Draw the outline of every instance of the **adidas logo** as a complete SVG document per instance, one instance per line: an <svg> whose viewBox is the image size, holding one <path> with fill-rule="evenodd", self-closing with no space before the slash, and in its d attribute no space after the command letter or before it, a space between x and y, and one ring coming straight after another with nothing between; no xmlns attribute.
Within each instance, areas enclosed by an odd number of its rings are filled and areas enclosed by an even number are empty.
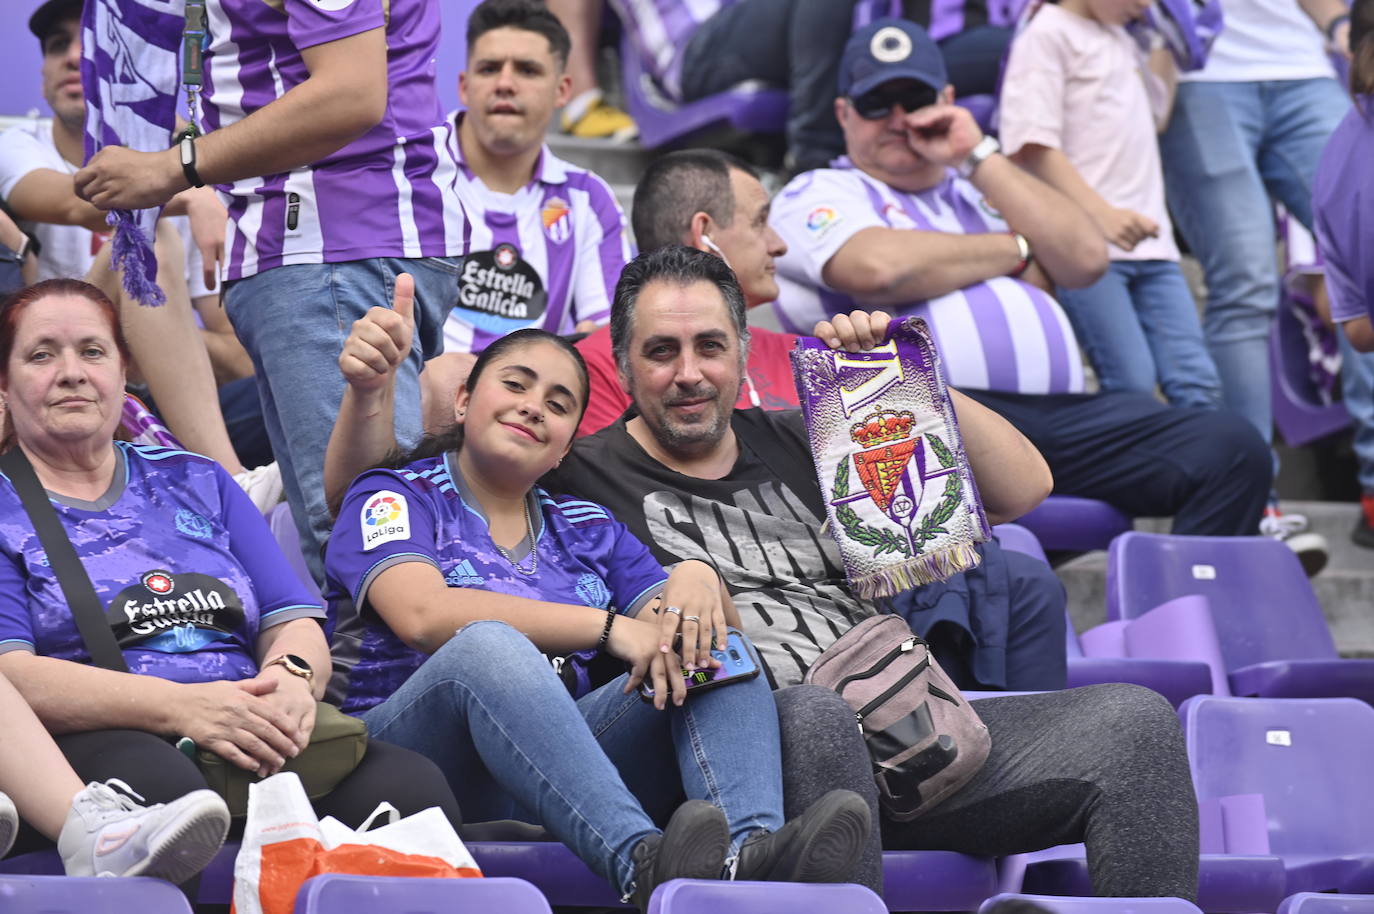
<svg viewBox="0 0 1374 914"><path fill-rule="evenodd" d="M477 573L470 560L464 559L448 572L445 578L446 585L454 587L481 587L485 581L484 577Z"/></svg>

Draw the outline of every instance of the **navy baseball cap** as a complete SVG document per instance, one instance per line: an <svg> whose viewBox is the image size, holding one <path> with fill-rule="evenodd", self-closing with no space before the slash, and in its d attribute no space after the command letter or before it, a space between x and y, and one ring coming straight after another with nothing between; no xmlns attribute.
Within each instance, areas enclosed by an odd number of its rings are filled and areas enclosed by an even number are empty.
<svg viewBox="0 0 1374 914"><path fill-rule="evenodd" d="M31 32L42 42L53 32L58 22L69 17L81 17L83 9L83 0L47 0L31 16L28 24Z"/></svg>
<svg viewBox="0 0 1374 914"><path fill-rule="evenodd" d="M898 18L880 18L853 33L846 45L841 62L838 88L841 96L856 98L889 81L899 79L914 79L940 92L949 81L941 52L924 28L909 20Z"/></svg>

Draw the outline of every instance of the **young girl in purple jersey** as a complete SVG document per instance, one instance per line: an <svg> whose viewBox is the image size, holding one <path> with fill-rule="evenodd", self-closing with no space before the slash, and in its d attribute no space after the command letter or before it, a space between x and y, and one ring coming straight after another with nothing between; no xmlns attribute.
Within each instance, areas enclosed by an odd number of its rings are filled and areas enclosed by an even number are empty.
<svg viewBox="0 0 1374 914"><path fill-rule="evenodd" d="M688 695L677 669L715 667L709 648L740 622L711 565L688 560L666 575L643 545L597 504L547 495L536 483L568 453L589 392L585 365L567 341L538 329L511 333L484 350L455 398L453 431L423 443L395 469L371 470L354 481L340 511L327 556L338 687L346 710L359 711L370 733L427 754L445 770L468 818L523 818L539 822L643 909L655 885L674 877L718 878L731 857L735 879L848 880L870 826L868 809L858 794L836 790L784 826L778 720L769 685L763 676ZM585 694L573 697L545 657L591 649L621 660L630 671ZM654 687L653 703L637 695L641 681ZM384 375L389 357L375 363Z"/></svg>

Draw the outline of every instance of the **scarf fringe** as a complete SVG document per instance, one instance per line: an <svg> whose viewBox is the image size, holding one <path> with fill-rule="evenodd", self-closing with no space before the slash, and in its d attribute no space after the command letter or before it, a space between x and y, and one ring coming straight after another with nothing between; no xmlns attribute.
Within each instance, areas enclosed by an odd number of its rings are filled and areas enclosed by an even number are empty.
<svg viewBox="0 0 1374 914"><path fill-rule="evenodd" d="M861 597L868 600L889 598L916 587L942 581L956 574L974 569L981 563L981 557L972 544L957 544L891 565L852 581L854 588Z"/></svg>
<svg viewBox="0 0 1374 914"><path fill-rule="evenodd" d="M132 213L125 211L114 211L108 220L113 226L111 269L122 270L123 284L125 291L142 305L154 307L164 305L167 298L156 282L156 257L149 239Z"/></svg>

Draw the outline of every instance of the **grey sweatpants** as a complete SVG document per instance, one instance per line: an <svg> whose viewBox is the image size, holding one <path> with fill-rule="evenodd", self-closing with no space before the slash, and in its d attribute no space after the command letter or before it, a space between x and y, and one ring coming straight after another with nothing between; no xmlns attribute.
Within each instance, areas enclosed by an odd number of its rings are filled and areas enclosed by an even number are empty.
<svg viewBox="0 0 1374 914"><path fill-rule="evenodd" d="M971 782L925 816L907 824L880 819L869 758L851 711L835 692L815 686L791 687L775 693L781 724L785 814L790 820L830 789L848 788L867 798L881 827L882 846L892 849L948 850L995 856L1029 852L1061 844L1085 842L1094 892L1104 896L1197 896L1198 816L1180 725L1170 704L1155 692L1135 685L1109 684L1055 692L983 699L974 704L990 731L992 746L988 761ZM882 883L879 837L876 829L855 879L881 893Z"/></svg>

